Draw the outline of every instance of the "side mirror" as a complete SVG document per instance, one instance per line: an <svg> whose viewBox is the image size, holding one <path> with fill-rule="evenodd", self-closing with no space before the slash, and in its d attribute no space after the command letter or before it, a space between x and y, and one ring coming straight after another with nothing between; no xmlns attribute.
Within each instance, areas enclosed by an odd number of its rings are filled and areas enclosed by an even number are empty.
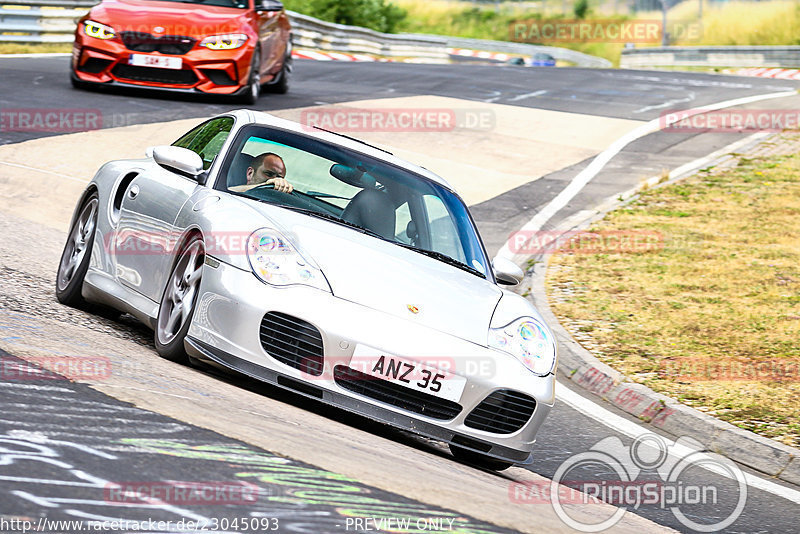
<svg viewBox="0 0 800 534"><path fill-rule="evenodd" d="M496 256L492 261L492 267L498 283L505 285L516 285L520 283L524 277L524 273L521 268L511 261L501 256Z"/></svg>
<svg viewBox="0 0 800 534"><path fill-rule="evenodd" d="M256 0L255 6L257 11L275 12L284 10L284 5L281 1L277 0Z"/></svg>
<svg viewBox="0 0 800 534"><path fill-rule="evenodd" d="M167 169L192 178L198 177L203 171L203 162L200 156L192 151L181 147L171 146L158 146L152 148L152 156L157 164Z"/></svg>

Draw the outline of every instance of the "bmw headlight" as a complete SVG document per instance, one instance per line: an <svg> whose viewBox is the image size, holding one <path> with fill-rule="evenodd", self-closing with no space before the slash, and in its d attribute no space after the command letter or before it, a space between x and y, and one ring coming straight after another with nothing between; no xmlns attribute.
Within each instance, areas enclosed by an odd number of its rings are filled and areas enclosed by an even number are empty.
<svg viewBox="0 0 800 534"><path fill-rule="evenodd" d="M247 251L250 265L255 275L265 283L276 286L306 285L330 292L329 286L320 269L314 265L299 252L281 232L271 228L262 228L252 233L248 238Z"/></svg>
<svg viewBox="0 0 800 534"><path fill-rule="evenodd" d="M113 28L109 26L90 20L86 20L84 23L84 32L87 36L103 40L106 40L114 38L116 34Z"/></svg>
<svg viewBox="0 0 800 534"><path fill-rule="evenodd" d="M212 50L229 50L238 48L245 44L248 38L247 34L226 34L222 35L217 35L206 37L200 42L200 46L208 48Z"/></svg>
<svg viewBox="0 0 800 534"><path fill-rule="evenodd" d="M530 317L522 317L503 327L489 330L488 343L490 347L503 351L514 356L536 375L545 376L553 372L556 358L556 349L555 340L549 330L538 321Z"/></svg>

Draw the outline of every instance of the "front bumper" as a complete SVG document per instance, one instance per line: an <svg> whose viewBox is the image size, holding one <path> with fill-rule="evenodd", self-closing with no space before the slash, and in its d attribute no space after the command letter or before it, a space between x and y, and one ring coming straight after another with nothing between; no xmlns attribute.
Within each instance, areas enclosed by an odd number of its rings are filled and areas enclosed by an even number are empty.
<svg viewBox="0 0 800 534"><path fill-rule="evenodd" d="M122 42L115 39L105 41L83 37L76 40L73 50L72 67L72 75L77 81L112 86L132 86L142 88L155 88L188 93L201 93L229 95L241 92L248 82L253 50L247 46L227 51L216 51L195 47L185 54L172 56L182 60L182 69L174 69L134 66L129 64L129 58L137 52L128 49ZM163 55L154 51L145 55Z"/></svg>
<svg viewBox="0 0 800 534"><path fill-rule="evenodd" d="M518 463L530 462L535 435L553 405L555 376L537 377L510 355L471 343L425 326L416 318L404 319L339 298L329 293L305 286L275 287L263 283L251 273L220 262L216 268L206 265L201 283L200 295L188 334L187 351L196 358L217 363L253 377L385 423L493 457ZM454 417L444 420L423 415L345 388L336 380L334 370L349 366L357 345L365 345L409 361L415 360L429 366L436 361L448 362L446 366L468 380L457 404L462 408ZM268 354L261 343L260 332L262 320L267 312L277 312L301 319L316 327L321 336L324 359L324 370L317 376L279 361ZM468 415L490 395L499 390L512 390L536 399L531 417L517 430L505 433L477 429L467 424Z"/></svg>

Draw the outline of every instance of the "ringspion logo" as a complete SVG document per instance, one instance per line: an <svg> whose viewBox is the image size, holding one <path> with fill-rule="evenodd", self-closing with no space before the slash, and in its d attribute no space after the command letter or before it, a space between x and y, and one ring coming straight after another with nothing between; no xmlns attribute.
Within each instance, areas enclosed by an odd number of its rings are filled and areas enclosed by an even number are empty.
<svg viewBox="0 0 800 534"><path fill-rule="evenodd" d="M629 509L653 508L670 512L684 526L697 532L718 532L732 525L742 513L747 499L747 485L744 474L734 462L718 454L706 452L702 444L690 437L680 437L675 442L654 433L644 432L629 445L625 445L619 437L613 436L602 439L587 450L571 456L558 467L551 481L544 483L524 483L512 482L509 487L509 501L519 505L550 503L559 517L569 527L578 532L601 532L611 528L619 522ZM615 505L588 518L575 513L575 504L589 504L601 502ZM719 473L735 482L732 488L723 488L716 485L707 472ZM701 507L714 506L712 517L700 512Z"/></svg>

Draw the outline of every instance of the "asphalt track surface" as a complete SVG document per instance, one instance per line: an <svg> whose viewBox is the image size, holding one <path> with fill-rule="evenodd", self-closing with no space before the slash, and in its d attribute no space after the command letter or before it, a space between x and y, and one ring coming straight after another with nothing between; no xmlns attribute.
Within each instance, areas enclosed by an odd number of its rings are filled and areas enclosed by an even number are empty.
<svg viewBox="0 0 800 534"><path fill-rule="evenodd" d="M129 406L83 385L60 380L20 381L1 379L0 388L2 447L20 447L19 440L42 441L40 450L25 450L52 459L19 471L19 465L6 466L0 476L0 517L69 518L70 499L81 513L107 514L100 481L149 480L259 480L259 501L247 510L257 512L253 517L279 517L282 531L339 532L343 529L342 507L295 497L297 493L335 476L189 424ZM666 109L695 107L735 98L798 88L797 82L696 74L600 70L298 61L293 89L286 95L261 97L258 109L281 109L366 99L424 94L627 119L652 120ZM235 104L194 97L176 97L127 91L88 92L72 90L66 77L67 58L0 59L0 108L66 107L100 109L106 127L203 117L231 109ZM549 225L635 185L640 179L694 160L742 138L744 134L667 134L660 131L631 143ZM491 253L564 187L588 160L471 207ZM558 401L538 437L535 463L528 469L550 478L564 461L617 432ZM744 512L725 532L792 532L800 522L800 505L767 492L749 488ZM367 501L355 507L366 515L377 510L404 510L422 517L459 517L467 531L503 529L352 480L337 480L339 492L364 493L389 505L371 508ZM692 507L690 515L695 521L710 523L729 514L739 488L730 480L700 470L686 475L686 483L712 483L719 489L719 504ZM428 444L356 417L334 413L335 423L374 433L423 450ZM80 319L150 345L147 332L130 321L117 322L87 316ZM631 512L678 531L691 531L668 510L645 506ZM316 413L329 413L311 401L275 391L264 393L265 405L279 399ZM0 310L12 315L26 312L25 295L3 295L0 288ZM0 132L0 145L54 134L42 132ZM236 517L237 508L191 506L191 514ZM35 301L52 288L38 279L22 285ZM64 434L63 443L82 435L81 447L44 441L36 432ZM48 485L47 480L88 480L77 471L95 478L83 486ZM145 515L169 520L182 511L151 508ZM22 332L6 314L0 336ZM606 479L610 473L598 466L585 472L586 479ZM797 108L795 99L783 99L761 107ZM262 388L248 380L225 378L243 388L258 391ZM85 428L86 409L98 420L91 431ZM31 251L1 251L8 257L24 259ZM9 281L18 274L6 265L2 277ZM325 436L308 428L309 439L324 441ZM25 484L2 476L32 479ZM630 437L618 435L624 444L631 445ZM126 443L113 441L123 431ZM12 354L3 354L4 361L15 361ZM290 464L281 474L277 465ZM87 504L92 498L104 503ZM11 223L3 218L7 232Z"/></svg>

